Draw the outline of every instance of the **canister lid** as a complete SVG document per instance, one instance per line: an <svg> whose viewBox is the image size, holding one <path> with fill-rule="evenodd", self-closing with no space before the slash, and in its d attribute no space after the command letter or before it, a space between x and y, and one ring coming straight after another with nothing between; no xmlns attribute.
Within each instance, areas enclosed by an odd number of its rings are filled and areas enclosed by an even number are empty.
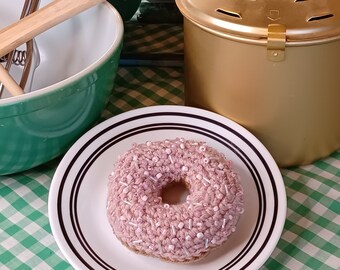
<svg viewBox="0 0 340 270"><path fill-rule="evenodd" d="M250 43L266 43L268 34L268 26L275 24L284 26L286 30L286 45L293 46L322 43L328 41L340 39L340 4L339 0L176 0L177 5L184 17L205 30L220 36Z"/></svg>

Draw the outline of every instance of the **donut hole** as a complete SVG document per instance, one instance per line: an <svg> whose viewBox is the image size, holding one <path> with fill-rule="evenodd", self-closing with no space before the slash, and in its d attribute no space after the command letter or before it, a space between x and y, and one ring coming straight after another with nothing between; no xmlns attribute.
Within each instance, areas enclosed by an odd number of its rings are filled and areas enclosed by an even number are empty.
<svg viewBox="0 0 340 270"><path fill-rule="evenodd" d="M161 193L162 202L171 205L181 204L185 202L186 202L186 198L189 194L189 190L187 186L184 181L180 181L178 182L173 182L169 184L162 188Z"/></svg>

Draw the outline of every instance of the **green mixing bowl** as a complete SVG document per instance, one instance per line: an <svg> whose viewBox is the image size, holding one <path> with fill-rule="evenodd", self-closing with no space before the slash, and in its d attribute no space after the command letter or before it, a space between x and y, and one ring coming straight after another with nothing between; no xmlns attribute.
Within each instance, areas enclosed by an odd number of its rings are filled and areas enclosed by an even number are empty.
<svg viewBox="0 0 340 270"><path fill-rule="evenodd" d="M115 8L105 1L104 3L92 8L37 36L36 41L40 57L40 63L35 70L31 89L24 91L31 91L21 96L11 97L6 92L0 100L0 175L8 174L23 171L44 163L64 153L76 139L92 126L98 119L112 91L122 45L123 29L123 23L121 17ZM23 0L0 1L0 28L10 24L17 20L20 16ZM51 1L49 0L42 0L40 7ZM19 68L14 66L12 72L16 72Z"/></svg>

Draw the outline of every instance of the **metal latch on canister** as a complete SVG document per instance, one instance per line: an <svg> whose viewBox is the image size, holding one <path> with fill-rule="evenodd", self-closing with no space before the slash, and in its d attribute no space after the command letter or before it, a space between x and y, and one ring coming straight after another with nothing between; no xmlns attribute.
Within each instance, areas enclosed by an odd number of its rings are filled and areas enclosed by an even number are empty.
<svg viewBox="0 0 340 270"><path fill-rule="evenodd" d="M285 58L286 35L286 28L284 25L278 24L269 24L268 27L267 49L267 56L268 60L276 62L283 61Z"/></svg>

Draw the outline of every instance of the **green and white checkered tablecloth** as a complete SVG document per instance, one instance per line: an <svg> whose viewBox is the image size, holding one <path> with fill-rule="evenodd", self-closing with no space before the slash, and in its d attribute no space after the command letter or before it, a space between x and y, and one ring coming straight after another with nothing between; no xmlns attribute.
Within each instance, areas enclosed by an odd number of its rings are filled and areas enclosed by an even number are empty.
<svg viewBox="0 0 340 270"><path fill-rule="evenodd" d="M319 269L323 270L340 268L340 149L328 157L310 165L281 170L287 191L288 210L284 230L276 248L262 269ZM10 176L0 176L0 270L51 269L73 269L61 253L51 233L47 211L47 205L49 189L53 175L60 158L36 168ZM102 116L102 120L125 111L140 107L161 104L182 104L183 86L183 69L179 67L139 67L131 66L119 68L115 89L108 105Z"/></svg>

